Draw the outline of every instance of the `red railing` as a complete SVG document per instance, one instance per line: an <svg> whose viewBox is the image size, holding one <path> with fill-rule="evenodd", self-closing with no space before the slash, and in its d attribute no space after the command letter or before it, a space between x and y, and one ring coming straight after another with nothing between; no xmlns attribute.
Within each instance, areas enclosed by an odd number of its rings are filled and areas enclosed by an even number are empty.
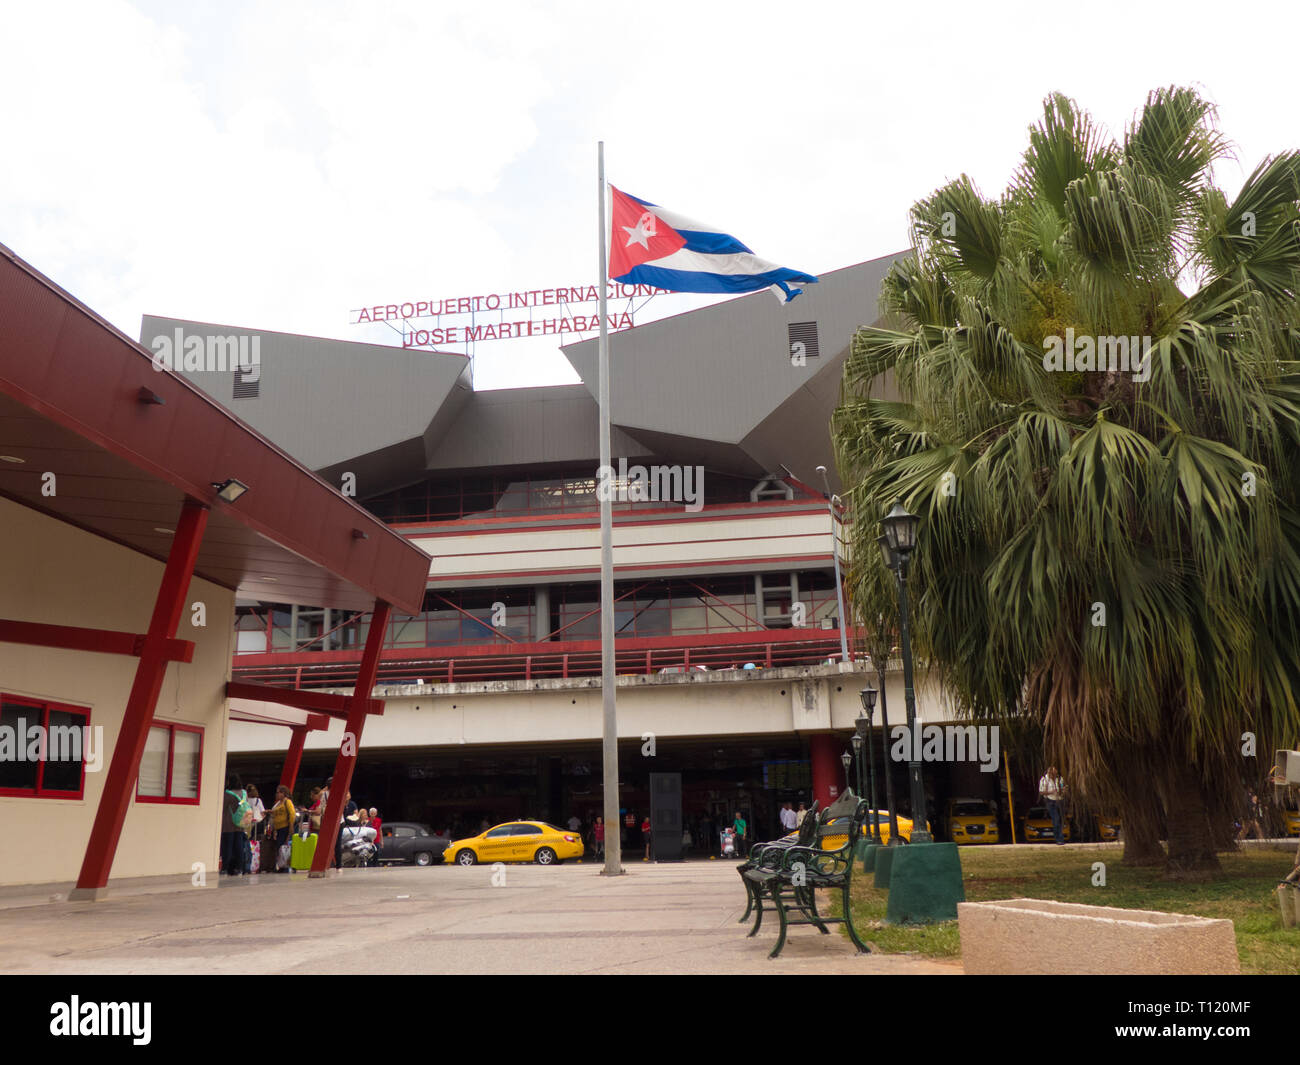
<svg viewBox="0 0 1300 1065"><path fill-rule="evenodd" d="M423 680L426 684L587 677L601 674L601 646L598 640L512 644L490 644L449 648L399 648L383 651L377 684L400 684ZM616 643L616 672L621 675L684 671L701 666L710 671L742 668L748 663L759 669L817 664L840 657L839 630L781 629L686 637L651 637L620 639ZM234 660L233 674L238 680L289 684L305 688L347 686L354 681L361 654L356 651L240 654ZM850 637L851 649L859 643Z"/></svg>

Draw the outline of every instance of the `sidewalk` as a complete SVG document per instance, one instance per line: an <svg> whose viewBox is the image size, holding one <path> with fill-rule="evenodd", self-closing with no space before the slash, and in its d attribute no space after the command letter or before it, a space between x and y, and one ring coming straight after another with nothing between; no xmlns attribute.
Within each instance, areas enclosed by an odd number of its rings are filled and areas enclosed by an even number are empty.
<svg viewBox="0 0 1300 1065"><path fill-rule="evenodd" d="M589 862L548 868L526 865L459 867L352 869L324 880L271 875L225 879L215 886L117 894L102 902L39 902L0 910L0 973L63 974L439 974L443 973L882 974L959 974L961 966L900 955L859 955L837 927L827 936L807 927L793 928L779 960L765 957L776 940L775 920L751 940L738 922L745 898L733 863L627 864L627 875L610 881L599 875L600 866Z"/></svg>

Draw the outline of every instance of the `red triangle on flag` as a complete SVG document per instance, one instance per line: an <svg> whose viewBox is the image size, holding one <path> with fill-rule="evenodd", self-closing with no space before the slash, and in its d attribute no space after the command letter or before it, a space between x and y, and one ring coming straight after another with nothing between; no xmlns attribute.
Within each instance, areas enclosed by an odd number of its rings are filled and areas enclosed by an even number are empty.
<svg viewBox="0 0 1300 1065"><path fill-rule="evenodd" d="M657 215L653 208L639 202L611 185L610 189L612 201L609 276L615 278L622 276L643 263L663 258L677 251L686 244L686 239Z"/></svg>

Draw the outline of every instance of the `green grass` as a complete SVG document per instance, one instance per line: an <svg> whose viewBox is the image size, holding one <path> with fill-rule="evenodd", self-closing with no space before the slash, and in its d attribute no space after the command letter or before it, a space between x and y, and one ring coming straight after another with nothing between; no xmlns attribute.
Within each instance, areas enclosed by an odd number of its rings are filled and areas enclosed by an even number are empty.
<svg viewBox="0 0 1300 1065"><path fill-rule="evenodd" d="M1189 884L1164 881L1161 868L1129 868L1121 865L1121 849L1077 847L1047 849L960 847L966 901L984 901L1022 897L1171 912L1233 920L1243 974L1294 974L1300 972L1300 928L1284 930L1274 887L1293 867L1294 850L1254 850L1219 856L1224 875L1210 882ZM873 875L855 875L853 886L854 923L873 950L885 953L909 953L936 959L961 957L957 921L914 927L884 925L888 892L873 888ZM1105 862L1106 886L1092 886L1094 862Z"/></svg>

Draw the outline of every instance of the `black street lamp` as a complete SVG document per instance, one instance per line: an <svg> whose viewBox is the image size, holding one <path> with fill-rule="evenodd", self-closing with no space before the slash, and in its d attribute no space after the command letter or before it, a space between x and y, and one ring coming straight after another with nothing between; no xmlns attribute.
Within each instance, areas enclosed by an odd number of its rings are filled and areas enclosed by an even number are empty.
<svg viewBox="0 0 1300 1065"><path fill-rule="evenodd" d="M854 745L860 752L864 736L868 749L869 782L874 842L882 844L879 822L874 766L873 721L877 690L869 686L859 692L865 714L855 719L855 728Z"/></svg>
<svg viewBox="0 0 1300 1065"><path fill-rule="evenodd" d="M862 736L855 732L851 739L856 781L856 794L860 800L863 796L862 788L863 784L862 755L863 741Z"/></svg>
<svg viewBox="0 0 1300 1065"><path fill-rule="evenodd" d="M846 749L841 756L842 763L845 773L845 790L851 792L852 790L849 775L850 766L852 762L852 755Z"/></svg>
<svg viewBox="0 0 1300 1065"><path fill-rule="evenodd" d="M883 528L882 549L886 563L894 572L898 584L900 619L900 641L903 660L907 725L912 741L909 762L910 787L913 822L911 843L931 843L932 839L927 827L925 799L915 727L915 703L909 623L909 608L906 581L911 552L915 549L919 518L905 510L899 502L880 522Z"/></svg>

